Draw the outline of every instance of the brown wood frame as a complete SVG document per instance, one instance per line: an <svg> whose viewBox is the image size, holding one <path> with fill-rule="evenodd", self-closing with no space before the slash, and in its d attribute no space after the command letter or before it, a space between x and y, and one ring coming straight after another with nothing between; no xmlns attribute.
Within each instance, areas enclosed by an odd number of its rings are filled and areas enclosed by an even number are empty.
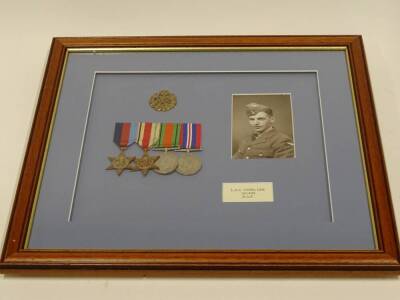
<svg viewBox="0 0 400 300"><path fill-rule="evenodd" d="M365 271L398 272L400 268L399 246L389 188L376 118L363 44L361 36L203 36L201 37L116 37L82 38L54 38L52 44L47 66L17 190L14 204L0 262L1 272L8 273L23 270L111 270L230 270L299 271ZM56 97L62 75L63 63L68 49L79 48L170 47L346 47L348 51L365 161L378 240L378 250L368 251L269 251L265 252L237 251L102 251L38 251L24 249L24 241L27 234L30 215L39 178Z"/></svg>

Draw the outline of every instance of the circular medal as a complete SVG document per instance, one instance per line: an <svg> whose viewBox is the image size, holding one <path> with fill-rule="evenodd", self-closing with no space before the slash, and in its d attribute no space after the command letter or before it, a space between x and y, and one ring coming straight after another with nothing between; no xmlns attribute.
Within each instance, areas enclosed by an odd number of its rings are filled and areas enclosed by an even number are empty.
<svg viewBox="0 0 400 300"><path fill-rule="evenodd" d="M178 165L178 158L176 154L172 152L165 152L159 155L159 159L155 162L156 169L154 169L154 172L164 175L169 174L175 171Z"/></svg>
<svg viewBox="0 0 400 300"><path fill-rule="evenodd" d="M193 175L197 173L201 168L202 166L202 162L199 156L188 153L184 153L178 160L178 166L176 170L179 174L187 176Z"/></svg>
<svg viewBox="0 0 400 300"><path fill-rule="evenodd" d="M172 109L176 106L177 102L175 94L174 94L167 90L162 90L152 95L149 100L149 104L154 110L163 112L168 111Z"/></svg>

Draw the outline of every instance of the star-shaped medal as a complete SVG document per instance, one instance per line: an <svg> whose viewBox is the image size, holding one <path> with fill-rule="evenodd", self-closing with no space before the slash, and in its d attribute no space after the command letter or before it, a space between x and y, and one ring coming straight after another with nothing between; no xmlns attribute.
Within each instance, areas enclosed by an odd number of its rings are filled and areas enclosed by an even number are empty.
<svg viewBox="0 0 400 300"><path fill-rule="evenodd" d="M106 169L107 170L115 170L119 177L121 175L124 170L131 170L132 166L130 165L133 160L134 162L136 158L134 156L132 157L128 157L123 153L125 152L121 152L118 156L114 157L108 157L111 163Z"/></svg>
<svg viewBox="0 0 400 300"><path fill-rule="evenodd" d="M129 170L136 171L141 171L141 173L145 176L148 174L149 170L156 169L159 167L155 166L155 162L159 159L159 156L150 156L147 151L148 150L144 150L143 156L134 160L134 166Z"/></svg>

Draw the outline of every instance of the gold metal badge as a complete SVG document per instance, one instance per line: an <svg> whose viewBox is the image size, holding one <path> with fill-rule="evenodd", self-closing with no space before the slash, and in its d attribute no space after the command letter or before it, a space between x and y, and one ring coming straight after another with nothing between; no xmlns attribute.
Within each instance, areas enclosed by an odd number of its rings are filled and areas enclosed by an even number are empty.
<svg viewBox="0 0 400 300"><path fill-rule="evenodd" d="M159 111L163 112L168 111L172 109L176 106L177 102L176 95L171 92L167 90L162 90L160 91L155 93L150 97L149 102L150 107L152 107L155 111Z"/></svg>

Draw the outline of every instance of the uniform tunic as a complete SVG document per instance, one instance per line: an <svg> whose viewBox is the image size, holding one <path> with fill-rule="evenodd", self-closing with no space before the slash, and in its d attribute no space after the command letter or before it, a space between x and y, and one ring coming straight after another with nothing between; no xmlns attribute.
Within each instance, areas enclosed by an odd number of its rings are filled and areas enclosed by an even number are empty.
<svg viewBox="0 0 400 300"><path fill-rule="evenodd" d="M267 158L290 158L294 157L294 145L292 140L286 135L280 132L274 127L271 127L262 133L258 135L254 134L251 136L246 138L240 143L238 151L233 155L233 159L244 159Z"/></svg>

